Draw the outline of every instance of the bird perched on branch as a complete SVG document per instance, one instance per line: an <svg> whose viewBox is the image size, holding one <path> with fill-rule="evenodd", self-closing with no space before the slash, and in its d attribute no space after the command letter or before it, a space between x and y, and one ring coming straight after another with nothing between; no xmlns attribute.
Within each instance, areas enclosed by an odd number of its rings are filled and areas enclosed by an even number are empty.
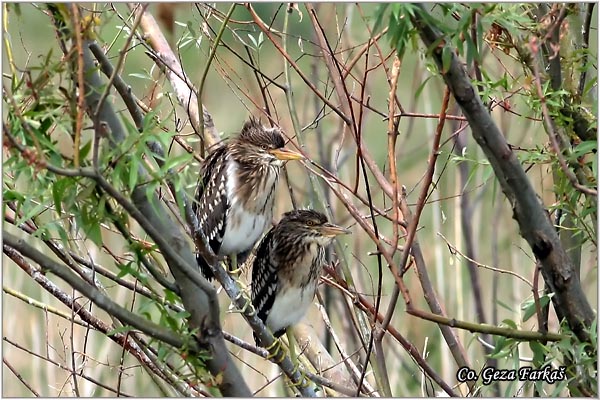
<svg viewBox="0 0 600 400"><path fill-rule="evenodd" d="M280 128L267 128L254 118L250 118L244 125L238 136L214 146L210 151L204 163L193 206L201 233L213 252L219 257L230 256L233 264L241 263L249 253L271 222L275 195L275 190L281 168L285 160L295 160L303 158L301 154L284 148L284 140ZM203 274L209 281L214 277L211 269L199 252L197 260Z"/></svg>
<svg viewBox="0 0 600 400"><path fill-rule="evenodd" d="M252 303L258 316L273 333L275 337L280 337L288 327L297 323L303 317L313 300L325 260L325 249L337 235L351 233L346 229L328 222L327 217L321 213L313 210L294 210L284 214L280 222L267 233L259 245L253 265L252 278ZM255 333L254 338L258 346L259 341Z"/></svg>

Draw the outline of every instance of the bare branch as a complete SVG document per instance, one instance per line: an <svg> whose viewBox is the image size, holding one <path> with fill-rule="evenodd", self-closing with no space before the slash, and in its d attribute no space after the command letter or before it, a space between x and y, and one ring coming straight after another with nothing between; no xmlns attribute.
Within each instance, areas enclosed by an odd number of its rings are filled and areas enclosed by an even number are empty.
<svg viewBox="0 0 600 400"><path fill-rule="evenodd" d="M178 59L173 52L153 16L139 7L129 4L129 6L137 15L141 13L140 27L144 32L144 36L155 51L154 57L154 61L161 64L160 67L165 67L166 74L171 84L179 102L188 113L192 125L197 133L202 131L199 126L200 121L203 121L205 136L201 138L209 147L220 140L211 116L207 109L203 106L202 111L203 113L202 118L199 113L198 104L197 91L185 73Z"/></svg>

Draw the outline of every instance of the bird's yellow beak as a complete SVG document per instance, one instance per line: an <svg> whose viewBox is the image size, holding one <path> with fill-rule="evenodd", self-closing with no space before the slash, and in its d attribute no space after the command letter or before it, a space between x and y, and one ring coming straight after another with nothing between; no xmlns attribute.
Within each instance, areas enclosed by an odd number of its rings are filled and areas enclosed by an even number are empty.
<svg viewBox="0 0 600 400"><path fill-rule="evenodd" d="M269 150L270 153L274 155L277 159L282 160L297 160L304 159L303 155L297 152L290 150L286 148L279 148L281 149L277 149Z"/></svg>
<svg viewBox="0 0 600 400"><path fill-rule="evenodd" d="M326 223L319 228L321 234L328 237L334 237L338 235L346 234L350 234L352 232L351 231L340 226L334 224L328 223Z"/></svg>

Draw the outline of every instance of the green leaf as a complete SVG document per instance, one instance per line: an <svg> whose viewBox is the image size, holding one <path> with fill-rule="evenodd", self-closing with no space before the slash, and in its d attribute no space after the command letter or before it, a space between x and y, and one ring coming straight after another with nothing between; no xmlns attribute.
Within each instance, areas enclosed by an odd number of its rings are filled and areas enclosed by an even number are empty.
<svg viewBox="0 0 600 400"><path fill-rule="evenodd" d="M414 14L413 6L409 4L393 3L391 8L390 19L388 26L388 39L389 37L391 47L396 49L397 54L399 58L402 58L407 44L412 37L415 36L412 27L410 16Z"/></svg>
<svg viewBox="0 0 600 400"><path fill-rule="evenodd" d="M481 63L480 51L483 49L483 45L484 31L483 26L480 17L477 21L477 32L476 34L477 50L475 54L475 60L479 63Z"/></svg>
<svg viewBox="0 0 600 400"><path fill-rule="evenodd" d="M66 189L70 186L72 186L73 182L72 178L59 178L52 186L52 194L57 214L62 214L62 202Z"/></svg>
<svg viewBox="0 0 600 400"><path fill-rule="evenodd" d="M565 379L565 380L557 382L554 386L554 390L550 393L549 397L561 397L561 392L566 389L571 380L569 379Z"/></svg>
<svg viewBox="0 0 600 400"><path fill-rule="evenodd" d="M133 262L129 262L126 264L119 264L118 267L120 271L117 275L118 278L121 278L125 276L129 275L137 279L142 282L147 282L147 276L139 271L138 264Z"/></svg>
<svg viewBox="0 0 600 400"><path fill-rule="evenodd" d="M174 318L181 320L189 318L191 315L189 312L184 310L184 311L177 312L174 316Z"/></svg>
<svg viewBox="0 0 600 400"><path fill-rule="evenodd" d="M134 73L129 73L128 75L129 77L133 77L145 80L152 80L152 79L148 74Z"/></svg>
<svg viewBox="0 0 600 400"><path fill-rule="evenodd" d="M139 160L137 157L133 156L130 160L129 175L128 185L130 192L134 192L133 191L136 186L138 182L139 166Z"/></svg>
<svg viewBox="0 0 600 400"><path fill-rule="evenodd" d="M79 152L79 158L80 160L84 160L88 155L91 149L92 142L91 140L87 142L86 142Z"/></svg>
<svg viewBox="0 0 600 400"><path fill-rule="evenodd" d="M185 164L191 159L193 158L193 154L185 153L175 157L168 158L165 163L161 169L165 172L169 170L174 167Z"/></svg>
<svg viewBox="0 0 600 400"><path fill-rule="evenodd" d="M174 304L178 303L180 301L180 297L169 289L165 289L164 292L164 294L166 302Z"/></svg>
<svg viewBox="0 0 600 400"><path fill-rule="evenodd" d="M256 39L249 33L247 35L251 42L252 42L253 46L254 49L258 49L258 44Z"/></svg>
<svg viewBox="0 0 600 400"><path fill-rule="evenodd" d="M380 4L379 4L377 9L375 13L376 17L375 23L372 30L373 34L374 35L378 33L382 28L383 19L386 11L390 4L391 3L382 3Z"/></svg>
<svg viewBox="0 0 600 400"><path fill-rule="evenodd" d="M536 341L530 341L529 344L531 351L532 349L533 355L533 362L534 366L539 367L541 367L544 362L546 355L548 351L542 344Z"/></svg>
<svg viewBox="0 0 600 400"><path fill-rule="evenodd" d="M76 201L81 203L84 202L89 199L94 197L95 189L95 184L91 184L83 186L78 186L79 191L76 196Z"/></svg>
<svg viewBox="0 0 600 400"><path fill-rule="evenodd" d="M536 314L536 310L535 301L532 296L526 300L522 303L521 308L524 312L522 318L524 322L530 319L534 315ZM540 308L544 308L550 301L552 294L548 295L544 295L540 297Z"/></svg>
<svg viewBox="0 0 600 400"><path fill-rule="evenodd" d="M507 346L503 348L501 348L498 352L491 354L490 353L490 358L501 359L507 357L512 354L513 350L512 346Z"/></svg>
<svg viewBox="0 0 600 400"><path fill-rule="evenodd" d="M16 224L17 226L29 220L34 217L37 217L43 210L47 208L47 205L42 202L30 208L28 208L31 204L31 199L26 199L23 209L27 210L23 216L17 220Z"/></svg>
<svg viewBox="0 0 600 400"><path fill-rule="evenodd" d="M136 330L135 329L135 328L129 325L125 325L125 326L118 327L107 332L107 336L111 336L115 335L119 333L124 333L132 331Z"/></svg>
<svg viewBox="0 0 600 400"><path fill-rule="evenodd" d="M193 30L193 25L191 21L188 21L186 25L186 26L192 37L196 38L198 37L194 29Z"/></svg>
<svg viewBox="0 0 600 400"><path fill-rule="evenodd" d="M179 331L181 328L181 324L183 320L183 319L178 318L174 315L169 314L169 312L163 308L161 306L161 313L163 314L161 320L161 325L167 324L171 330L175 331Z"/></svg>
<svg viewBox="0 0 600 400"><path fill-rule="evenodd" d="M23 194L17 191L10 189L5 190L3 193L3 200L4 202L13 201L20 203L24 202L26 198Z"/></svg>
<svg viewBox="0 0 600 400"><path fill-rule="evenodd" d="M95 244L100 247L103 243L102 238L100 222L98 220L94 215L90 215L85 206L82 210L83 227L84 235L89 239Z"/></svg>
<svg viewBox="0 0 600 400"><path fill-rule="evenodd" d="M433 77L433 75L429 75L419 86L415 92L415 99L419 99L421 93L425 87L426 83Z"/></svg>
<svg viewBox="0 0 600 400"><path fill-rule="evenodd" d="M488 181L488 179L492 176L494 172L493 167L489 164L485 165L484 164L482 175L482 180L484 183Z"/></svg>
<svg viewBox="0 0 600 400"><path fill-rule="evenodd" d="M452 59L452 54L453 50L448 46L444 46L442 50L442 72L443 74L447 73L450 67Z"/></svg>
<svg viewBox="0 0 600 400"><path fill-rule="evenodd" d="M488 356L491 358L500 359L506 357L512 353L516 343L514 339L507 338L502 336L498 336L495 347L491 354Z"/></svg>
<svg viewBox="0 0 600 400"><path fill-rule="evenodd" d="M577 158L589 153L597 153L597 141L593 140L595 141L584 141L580 143L573 149L572 156L576 158Z"/></svg>
<svg viewBox="0 0 600 400"><path fill-rule="evenodd" d="M478 50L470 35L465 35L466 47L467 45L466 60L468 66L472 65L474 61L478 61L478 55L477 57Z"/></svg>
<svg viewBox="0 0 600 400"><path fill-rule="evenodd" d="M62 225L57 224L56 227L55 227L57 231L63 245L66 246L68 245L69 241L69 239L66 231Z"/></svg>
<svg viewBox="0 0 600 400"><path fill-rule="evenodd" d="M147 200L154 206L152 207L156 207L156 204L154 204L154 195L159 185L159 183L155 181L150 181L152 182L149 182L142 187L144 187Z"/></svg>
<svg viewBox="0 0 600 400"><path fill-rule="evenodd" d="M508 327L512 329L518 329L518 328L515 322L509 319L504 319L503 321L502 319L502 323Z"/></svg>
<svg viewBox="0 0 600 400"><path fill-rule="evenodd" d="M161 362L164 361L169 354L170 353L168 348L166 346L162 345L160 345L158 351L157 357Z"/></svg>

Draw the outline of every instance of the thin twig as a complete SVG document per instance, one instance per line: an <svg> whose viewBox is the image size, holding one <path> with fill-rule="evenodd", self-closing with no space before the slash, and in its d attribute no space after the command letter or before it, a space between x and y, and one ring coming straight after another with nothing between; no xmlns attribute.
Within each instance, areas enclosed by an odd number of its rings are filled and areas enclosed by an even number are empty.
<svg viewBox="0 0 600 400"><path fill-rule="evenodd" d="M583 97L588 69L590 67L587 65L588 59L588 54L590 31L591 22L592 22L593 9L596 3L591 1L587 6L585 14L585 18L583 26L582 31L583 40L582 47L584 51L581 62L583 69L580 76L577 92L577 96L580 100Z"/></svg>
<svg viewBox="0 0 600 400"><path fill-rule="evenodd" d="M16 369L7 361L5 357L3 357L3 362L7 367L28 390L36 397L40 397L40 394L24 379L20 373L18 373Z"/></svg>
<svg viewBox="0 0 600 400"><path fill-rule="evenodd" d="M440 315L417 309L416 308L407 309L407 313L417 317L449 327L463 329L472 332L491 334L523 341L539 341L543 340L552 341L560 341L568 338L568 336L549 332L545 333L534 331L528 331L501 327L464 321L446 317Z"/></svg>
<svg viewBox="0 0 600 400"><path fill-rule="evenodd" d="M519 279L528 285L529 287L533 287L532 283L522 276L512 271L495 267L490 266L481 263L467 256L450 243L446 237L438 231L437 235L441 237L446 243L452 254L458 254L464 258L478 267L484 268L496 272L511 275Z"/></svg>
<svg viewBox="0 0 600 400"><path fill-rule="evenodd" d="M75 37L75 44L77 51L77 83L78 87L77 110L73 149L73 163L76 168L79 167L80 160L79 159L81 132L83 124L83 120L85 99L85 88L83 60L83 53L82 30L84 29L79 11L79 6L76 4L71 4L71 14L73 26L73 33Z"/></svg>
<svg viewBox="0 0 600 400"><path fill-rule="evenodd" d="M556 127L554 122L550 116L545 97L541 85L538 64L534 62L532 65L535 79L534 80L538 96L540 100L545 124L548 130L548 135L554 151L557 157L561 169L567 178L571 183L575 189L583 193L597 198L597 190L581 185L578 181L576 176L568 167L556 138L558 134L556 131ZM538 50L538 45L535 37L530 40L530 48L533 55L537 54Z"/></svg>
<svg viewBox="0 0 600 400"><path fill-rule="evenodd" d="M351 126L351 121L349 117L344 114L341 110L332 103L330 101L326 96L322 94L304 73L290 55L284 51L282 47L275 39L272 35L270 29L267 28L265 24L256 13L251 5L247 2L246 6L256 23L280 53L290 64L309 88L343 120L347 124Z"/></svg>
<svg viewBox="0 0 600 400"><path fill-rule="evenodd" d="M130 29L130 33L127 37L123 46L119 52L119 57L116 66L105 87L96 105L93 116L98 116L99 113L104 104L104 102L109 94L111 86L112 86L116 76L121 73L130 45L136 30L140 24L145 11L149 5L149 3L143 3L138 5L141 9L137 14L135 19Z"/></svg>
<svg viewBox="0 0 600 400"><path fill-rule="evenodd" d="M198 105L198 109L204 109L203 102L203 93L205 86L205 81L214 56L215 57L217 48L224 32L236 6L235 2L230 7L228 12L216 36L205 64L200 80L197 97ZM199 113L199 127L198 125L200 136L204 142L205 134L204 130L205 124L204 117L204 113ZM204 148L200 153L204 154Z"/></svg>
<svg viewBox="0 0 600 400"><path fill-rule="evenodd" d="M3 341L15 347L16 348L44 361L61 369L67 372L71 372L70 368L55 361L51 359L47 356L40 355L17 343L6 337L3 337ZM92 377L82 373L79 375L84 379L110 392L117 393L112 387L97 380ZM123 397L135 397L131 395L123 392L120 395Z"/></svg>
<svg viewBox="0 0 600 400"><path fill-rule="evenodd" d="M81 305L63 291L38 270L28 263L19 253L12 249L5 246L4 253L6 254L37 283L47 291L54 297L71 309L73 309L83 322L88 324L106 335L112 331L112 327L108 325L89 312ZM163 375L145 355L141 350L139 346L132 342L126 343L124 333L115 333L108 336L111 340L123 347L127 348L130 353L144 365L146 365L158 376L162 377Z"/></svg>
<svg viewBox="0 0 600 400"><path fill-rule="evenodd" d="M457 396L452 389L427 362L421 355L418 349L400 334L396 328L392 325L388 325L387 330L392 337L407 351L421 369L449 395L455 397ZM375 313L375 308L361 293L354 293L354 304L363 310L375 316L376 320L381 323L385 317L380 313ZM326 267L326 271L335 279L338 284L348 290L346 283L344 281L332 268Z"/></svg>

